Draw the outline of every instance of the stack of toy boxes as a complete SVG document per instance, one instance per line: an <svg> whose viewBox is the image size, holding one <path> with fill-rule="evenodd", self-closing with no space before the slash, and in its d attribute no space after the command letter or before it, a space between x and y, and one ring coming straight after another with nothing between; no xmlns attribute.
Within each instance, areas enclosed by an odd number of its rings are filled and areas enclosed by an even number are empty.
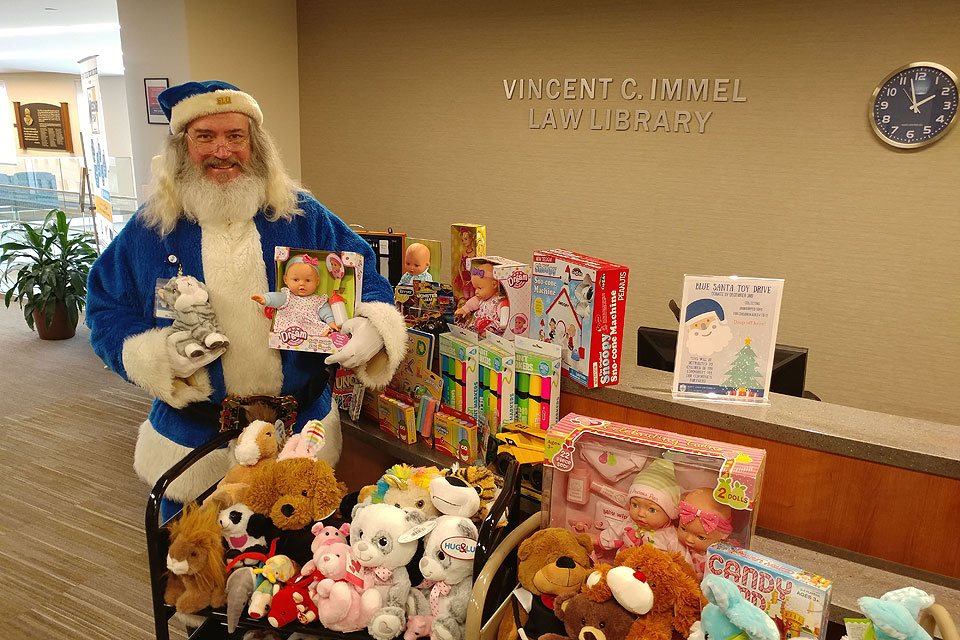
<svg viewBox="0 0 960 640"><path fill-rule="evenodd" d="M613 422L569 413L547 432L545 448L543 527L568 527L593 535L599 549L604 549L603 560L612 559L618 542L624 541L631 533L644 528L632 521L630 513L630 496L653 492L661 499L673 501L672 506L660 505L664 511L672 512L670 527L693 526L692 519L684 523L677 517L684 514L678 503L685 498L701 505L712 497L721 518L729 517L730 530L722 536L727 540L748 548L755 526L755 519L765 461L765 451L648 428ZM684 547L685 556L705 557L706 548L700 550ZM689 497L695 489L701 500Z"/></svg>
<svg viewBox="0 0 960 640"><path fill-rule="evenodd" d="M463 463L469 465L482 461L479 450L477 420L463 412L458 411L446 406L442 406L434 413L432 430L434 449L457 459Z"/></svg>
<svg viewBox="0 0 960 640"><path fill-rule="evenodd" d="M472 283L469 262L471 258L486 255L486 231L484 225L456 223L451 226L451 280L454 298L454 309L459 308L468 299L474 295L474 289Z"/></svg>
<svg viewBox="0 0 960 640"><path fill-rule="evenodd" d="M478 405L475 411L480 432L478 436L481 458L486 460L488 448L496 449L496 441L490 438L500 432L501 426L513 422L515 418L515 405L514 388L515 376L513 343L491 334L478 343Z"/></svg>
<svg viewBox="0 0 960 640"><path fill-rule="evenodd" d="M830 580L743 548L727 543L716 543L708 548L704 573L720 576L735 583L748 601L767 613L781 630L781 637L818 638L822 640L826 639L832 584Z"/></svg>
<svg viewBox="0 0 960 640"><path fill-rule="evenodd" d="M512 340L517 336L527 336L530 328L531 290L532 281L531 277L532 269L530 265L496 256L472 257L468 262L471 273L473 266L479 263L491 263L494 277L498 282L509 304L509 314L506 327L502 335L508 340Z"/></svg>
<svg viewBox="0 0 960 640"><path fill-rule="evenodd" d="M531 427L538 426L545 431L555 424L559 419L559 407L561 364L561 349L559 345L519 337L515 340L516 394L516 420Z"/></svg>
<svg viewBox="0 0 960 640"><path fill-rule="evenodd" d="M442 403L475 419L479 393L477 356L478 350L476 334L459 327L451 326L450 332L440 335L440 365L443 382Z"/></svg>
<svg viewBox="0 0 960 640"><path fill-rule="evenodd" d="M534 252L531 336L562 346L563 371L568 377L590 388L616 384L619 380L619 374L628 274L627 267L565 250L547 250Z"/></svg>
<svg viewBox="0 0 960 640"><path fill-rule="evenodd" d="M347 251L339 253L323 251L299 249L279 245L275 249L275 279L277 292L284 286L283 279L289 258L305 255L318 259L319 282L314 296L339 294L344 300L347 317L353 317L355 302L361 300L363 281L363 258L361 254ZM273 315L268 341L269 347L284 350L330 353L336 352L348 342L347 336L334 331L328 336L312 335L295 323L286 320L291 312L285 309L275 309ZM333 253L338 262L328 263L326 258ZM278 331L278 322L283 324Z"/></svg>
<svg viewBox="0 0 960 640"><path fill-rule="evenodd" d="M413 399L392 389L388 389L379 396L379 422L381 430L399 439L407 444L414 444L417 440L417 424Z"/></svg>

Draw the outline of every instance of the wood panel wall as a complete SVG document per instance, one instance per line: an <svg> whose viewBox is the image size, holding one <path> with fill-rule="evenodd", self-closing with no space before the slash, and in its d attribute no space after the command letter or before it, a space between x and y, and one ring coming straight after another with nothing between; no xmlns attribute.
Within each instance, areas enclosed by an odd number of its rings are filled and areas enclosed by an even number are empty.
<svg viewBox="0 0 960 640"><path fill-rule="evenodd" d="M665 430L687 435L765 449L768 455L758 514L758 526L937 573L960 578L960 546L957 542L960 525L960 481L739 434L600 401L567 394L561 397L561 413L574 412L603 419Z"/></svg>

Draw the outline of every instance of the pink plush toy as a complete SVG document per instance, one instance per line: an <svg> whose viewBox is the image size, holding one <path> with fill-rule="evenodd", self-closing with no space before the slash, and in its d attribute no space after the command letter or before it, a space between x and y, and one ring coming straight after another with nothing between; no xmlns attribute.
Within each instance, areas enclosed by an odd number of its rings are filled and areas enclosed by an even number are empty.
<svg viewBox="0 0 960 640"><path fill-rule="evenodd" d="M403 638L406 640L417 640L417 639L430 636L432 625L434 618L432 615L416 615L408 617L406 629Z"/></svg>
<svg viewBox="0 0 960 640"><path fill-rule="evenodd" d="M361 593L361 589L347 580L347 563L353 562L349 545L339 542L330 542L320 546L313 556L314 570L323 574L324 578L310 585L310 594L318 611L318 619L324 627L333 631L350 632L366 629L371 618L381 607L380 593L374 588Z"/></svg>

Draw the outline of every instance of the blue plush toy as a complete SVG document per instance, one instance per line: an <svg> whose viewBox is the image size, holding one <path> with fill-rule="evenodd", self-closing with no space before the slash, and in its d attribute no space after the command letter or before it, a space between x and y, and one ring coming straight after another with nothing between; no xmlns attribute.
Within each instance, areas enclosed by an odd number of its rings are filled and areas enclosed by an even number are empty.
<svg viewBox="0 0 960 640"><path fill-rule="evenodd" d="M863 597L858 600L858 605L868 619L872 622L877 640L931 640L930 636L921 626L918 621L920 611L931 606L934 602L934 597L915 587L905 587L885 593L881 598Z"/></svg>
<svg viewBox="0 0 960 640"><path fill-rule="evenodd" d="M701 590L709 602L702 611L700 624L691 629L690 640L727 640L738 637L747 640L780 640L780 635L774 622L765 612L744 599L739 589L732 581L707 573L701 584Z"/></svg>

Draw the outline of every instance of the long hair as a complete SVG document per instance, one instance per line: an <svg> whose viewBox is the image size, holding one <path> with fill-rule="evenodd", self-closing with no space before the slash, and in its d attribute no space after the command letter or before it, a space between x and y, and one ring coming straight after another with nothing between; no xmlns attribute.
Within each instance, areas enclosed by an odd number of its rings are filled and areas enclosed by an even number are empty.
<svg viewBox="0 0 960 640"><path fill-rule="evenodd" d="M151 168L152 176L149 188L149 196L140 214L144 225L155 230L162 236L170 234L183 214L183 203L180 190L182 179L194 162L188 153L186 132L184 131L166 138L161 154L153 159ZM309 192L286 172L275 143L271 136L249 117L251 154L244 166L244 172L263 180L265 199L260 205L269 221L284 220L288 221L303 213L298 204L298 191Z"/></svg>

